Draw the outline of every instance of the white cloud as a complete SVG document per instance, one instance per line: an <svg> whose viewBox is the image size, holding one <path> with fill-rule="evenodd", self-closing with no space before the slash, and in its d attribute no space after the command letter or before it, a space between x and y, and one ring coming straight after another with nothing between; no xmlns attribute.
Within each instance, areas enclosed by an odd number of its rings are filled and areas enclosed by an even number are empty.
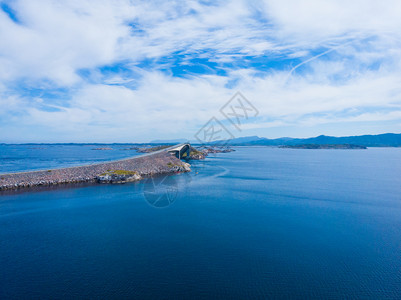
<svg viewBox="0 0 401 300"><path fill-rule="evenodd" d="M360 0L349 1L345 0L329 0L325 1L313 0L298 0L278 1L273 0L269 1L265 1L264 12L267 18L273 22L277 28L277 36L286 39L295 39L298 44L303 40L303 44L318 43L335 38L342 37L346 37L357 38L363 36L382 35L388 33L400 37L401 33L399 29L401 25L401 20L399 16L401 9L401 3L396 0L387 0L383 1L375 0L370 0L366 1Z"/></svg>
<svg viewBox="0 0 401 300"><path fill-rule="evenodd" d="M239 1L217 2L207 5L197 1L108 1L74 0L61 2L49 0L34 1L21 0L9 3L17 13L20 24L14 22L0 9L0 105L8 107L0 113L2 119L10 121L8 127L21 128L21 134L35 126L46 136L68 140L121 140L134 139L145 140L185 136L190 138L211 116L219 116L219 109L236 90L241 90L261 112L261 123L246 124L244 129L251 133L253 129L286 126L316 126L325 122L378 122L400 118L401 87L401 5L396 1L294 0L284 1ZM239 61L244 56L261 56L268 62L276 57L298 58L305 62L265 71L254 68L223 68L227 75L192 75L181 78L137 65L143 58L164 59L173 56L177 51L189 58L205 57L220 64ZM17 87L26 84L30 88L44 85L53 88L68 88L67 97L62 102L43 97L41 104L26 93ZM119 72L104 77L96 68L126 61L137 75L133 77ZM77 71L88 68L93 74L90 81L81 77ZM342 115L354 109L356 115ZM130 83L134 83L135 89L128 88ZM235 81L234 87L227 86Z"/></svg>
<svg viewBox="0 0 401 300"><path fill-rule="evenodd" d="M16 1L12 6L17 12L22 24L15 23L0 10L0 54L2 58L1 65L3 79L8 80L22 78L51 80L60 85L69 85L77 82L81 79L76 75L77 69L89 68L113 62L117 58L119 41L130 34L128 28L122 23L129 14L129 6L123 6L113 5L113 2L105 2L95 5L89 1L71 1L63 2L47 0L37 1Z"/></svg>

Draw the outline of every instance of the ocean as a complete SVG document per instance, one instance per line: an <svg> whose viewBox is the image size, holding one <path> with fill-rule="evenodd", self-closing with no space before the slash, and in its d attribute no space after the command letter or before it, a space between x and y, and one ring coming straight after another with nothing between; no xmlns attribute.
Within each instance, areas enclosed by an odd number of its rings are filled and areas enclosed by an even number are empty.
<svg viewBox="0 0 401 300"><path fill-rule="evenodd" d="M116 144L111 145L87 144L26 144L22 145L4 144L0 144L0 174L5 173L30 171L33 170L42 170L77 166L103 162L113 160L122 159L138 155L139 153L129 148L136 146L131 144L126 145ZM111 148L108 150L96 150L102 148Z"/></svg>
<svg viewBox="0 0 401 300"><path fill-rule="evenodd" d="M235 152L210 155L205 161L191 161L193 172L117 185L88 185L42 189L28 192L0 194L0 299L43 298L142 298L146 299L221 298L252 299L280 298L335 299L401 299L401 148L370 148L366 150L310 150L261 147L237 147ZM87 146L64 146L76 148L52 151L50 147L35 149L13 150L13 163L2 158L12 156L2 145L0 173L95 162L135 155L133 151L96 151Z"/></svg>

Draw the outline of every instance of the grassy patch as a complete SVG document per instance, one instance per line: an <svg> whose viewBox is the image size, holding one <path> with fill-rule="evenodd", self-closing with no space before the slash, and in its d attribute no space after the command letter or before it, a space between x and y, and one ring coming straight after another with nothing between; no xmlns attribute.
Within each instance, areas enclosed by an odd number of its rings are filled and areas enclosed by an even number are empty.
<svg viewBox="0 0 401 300"><path fill-rule="evenodd" d="M193 149L190 153L190 156L199 155L203 154L203 152Z"/></svg>
<svg viewBox="0 0 401 300"><path fill-rule="evenodd" d="M134 171L122 170L108 170L108 171L102 174L101 175L101 176L110 175L138 175L138 172Z"/></svg>
<svg viewBox="0 0 401 300"><path fill-rule="evenodd" d="M169 168L178 167L179 165L171 163L170 161L168 164L167 162L167 165Z"/></svg>

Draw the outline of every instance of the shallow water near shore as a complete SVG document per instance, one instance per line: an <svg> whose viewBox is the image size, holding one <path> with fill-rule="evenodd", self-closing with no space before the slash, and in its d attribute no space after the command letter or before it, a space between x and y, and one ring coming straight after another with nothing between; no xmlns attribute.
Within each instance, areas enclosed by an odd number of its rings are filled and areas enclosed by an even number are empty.
<svg viewBox="0 0 401 300"><path fill-rule="evenodd" d="M379 298L400 299L401 290L401 148L371 148L367 150L302 150L259 147L238 147L236 152L209 156L205 161L193 162L193 172L148 181L119 185L96 185L0 195L0 298L134 298L242 298ZM169 201L159 207L155 206L153 185L164 184Z"/></svg>

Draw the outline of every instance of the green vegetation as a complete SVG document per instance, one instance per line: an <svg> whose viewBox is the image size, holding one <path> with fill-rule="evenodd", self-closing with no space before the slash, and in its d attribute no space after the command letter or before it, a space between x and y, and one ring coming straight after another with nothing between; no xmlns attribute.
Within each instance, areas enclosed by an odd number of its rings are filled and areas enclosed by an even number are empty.
<svg viewBox="0 0 401 300"><path fill-rule="evenodd" d="M170 168L177 167L179 167L179 165L171 163L170 161L168 164L167 162L167 166Z"/></svg>
<svg viewBox="0 0 401 300"><path fill-rule="evenodd" d="M203 153L202 152L195 149L192 149L190 153L190 156L198 155L202 155Z"/></svg>
<svg viewBox="0 0 401 300"><path fill-rule="evenodd" d="M138 172L134 171L122 170L108 170L108 171L102 174L101 175L101 176L110 175L138 175Z"/></svg>

